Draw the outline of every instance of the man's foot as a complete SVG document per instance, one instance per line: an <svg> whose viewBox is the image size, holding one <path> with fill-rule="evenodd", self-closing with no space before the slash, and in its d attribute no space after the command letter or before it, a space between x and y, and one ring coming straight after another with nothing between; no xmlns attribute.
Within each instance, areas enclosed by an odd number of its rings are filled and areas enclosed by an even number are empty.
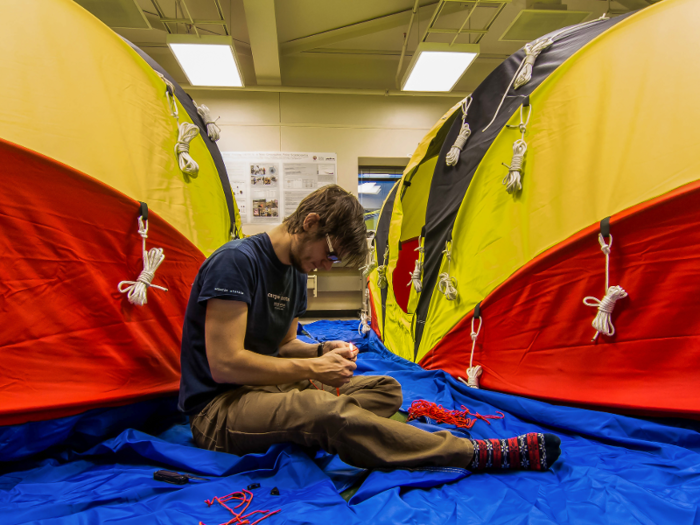
<svg viewBox="0 0 700 525"><path fill-rule="evenodd" d="M560 447L561 441L559 437L553 434L529 433L507 439L470 440L474 448L474 458L467 468L472 471L480 471L491 469L547 470L558 458L561 452Z"/></svg>

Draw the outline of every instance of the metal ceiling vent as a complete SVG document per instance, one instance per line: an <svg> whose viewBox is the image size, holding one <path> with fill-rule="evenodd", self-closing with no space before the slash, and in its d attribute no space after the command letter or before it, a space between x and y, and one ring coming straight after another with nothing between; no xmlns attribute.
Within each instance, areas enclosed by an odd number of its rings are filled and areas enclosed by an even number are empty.
<svg viewBox="0 0 700 525"><path fill-rule="evenodd" d="M501 41L516 41L531 42L544 35L561 28L578 24L584 21L591 13L583 11L567 11L567 5L562 5L561 0L540 0L536 2L530 0L526 1L526 9L521 10L508 28L500 38Z"/></svg>
<svg viewBox="0 0 700 525"><path fill-rule="evenodd" d="M150 25L143 12L136 2L136 0L75 0L75 2L90 12L108 26L114 28L152 29Z"/></svg>

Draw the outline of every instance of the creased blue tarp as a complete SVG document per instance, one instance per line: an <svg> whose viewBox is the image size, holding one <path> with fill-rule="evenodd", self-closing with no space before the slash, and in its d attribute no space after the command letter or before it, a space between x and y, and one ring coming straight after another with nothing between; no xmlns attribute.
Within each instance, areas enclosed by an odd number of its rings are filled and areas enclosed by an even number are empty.
<svg viewBox="0 0 700 525"><path fill-rule="evenodd" d="M132 428L87 448L86 433L94 440L100 430L114 434L134 407L101 411L102 424L95 423L96 412L65 422L34 423L0 430L0 454L4 449L25 459L0 466L0 523L94 524L107 522L216 525L228 521L232 516L219 505L208 507L203 500L224 495L260 482L250 509L282 510L262 524L330 523L501 524L622 523L700 525L700 436L697 423L688 421L653 421L549 404L485 390L472 390L443 373L424 370L386 351L373 334L364 340L356 333L357 322L316 322L304 328L316 340L349 339L361 349L357 373L390 374L403 384L405 411L414 399L425 399L453 409L464 405L482 414L506 413L504 420L478 421L470 431L452 429L457 436L505 437L530 431L554 432L562 438L562 456L548 473L516 472L471 475L463 469L429 469L368 472L345 465L335 457L320 453L313 459L294 445L277 445L261 455L235 456L195 449L187 424L178 422L155 436ZM153 481L153 471L163 468L200 475L211 480L179 486ZM62 429L41 439L52 447L8 442L42 435L42 429ZM360 479L363 484L348 503L338 493ZM438 425L419 421L421 427L436 430ZM158 410L161 417L171 400L165 400ZM67 431L66 427L83 429L78 434ZM154 406L141 405L144 414ZM269 495L274 486L281 495Z"/></svg>

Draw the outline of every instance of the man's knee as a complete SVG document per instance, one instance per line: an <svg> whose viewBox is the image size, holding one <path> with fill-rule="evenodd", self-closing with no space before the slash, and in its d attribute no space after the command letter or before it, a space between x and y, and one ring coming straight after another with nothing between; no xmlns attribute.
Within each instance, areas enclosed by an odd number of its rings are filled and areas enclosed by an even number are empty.
<svg viewBox="0 0 700 525"><path fill-rule="evenodd" d="M402 388L400 383L395 379L389 376L382 376L381 381L377 387L383 391L394 403L395 411L399 410L403 402Z"/></svg>

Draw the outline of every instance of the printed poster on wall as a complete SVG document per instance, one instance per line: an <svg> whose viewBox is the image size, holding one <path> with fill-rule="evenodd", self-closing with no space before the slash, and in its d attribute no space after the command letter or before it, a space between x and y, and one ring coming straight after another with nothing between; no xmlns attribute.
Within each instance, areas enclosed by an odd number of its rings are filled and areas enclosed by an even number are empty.
<svg viewBox="0 0 700 525"><path fill-rule="evenodd" d="M232 190L238 205L243 224L279 224L287 216L294 212L298 205L304 197L322 186L337 183L337 157L335 153L271 152L222 152Z"/></svg>

